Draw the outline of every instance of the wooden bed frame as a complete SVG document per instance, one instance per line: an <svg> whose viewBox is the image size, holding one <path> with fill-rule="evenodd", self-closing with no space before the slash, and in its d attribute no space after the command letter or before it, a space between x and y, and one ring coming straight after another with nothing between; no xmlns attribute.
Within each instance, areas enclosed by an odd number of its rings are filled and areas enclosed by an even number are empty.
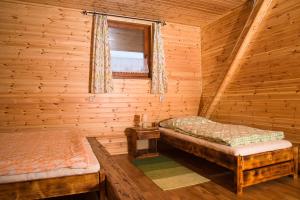
<svg viewBox="0 0 300 200"><path fill-rule="evenodd" d="M0 184L0 200L23 199L39 199L53 197L69 195L90 192L99 191L100 196L100 200L105 199L105 175L101 168L100 172L80 175L75 175L62 177L58 177L28 181L9 183ZM97 149L91 143L91 146L95 154ZM100 159L96 156L98 160Z"/></svg>
<svg viewBox="0 0 300 200"><path fill-rule="evenodd" d="M237 194L242 194L243 188L252 185L285 176L289 175L293 175L294 179L298 179L298 147L294 147L272 151L265 152L246 156L235 156L227 154L226 153L205 147L193 142L181 139L165 134L161 130L161 136L160 140L169 144L174 147L195 155L222 166L228 169L233 171L235 175L235 182L236 190Z"/></svg>

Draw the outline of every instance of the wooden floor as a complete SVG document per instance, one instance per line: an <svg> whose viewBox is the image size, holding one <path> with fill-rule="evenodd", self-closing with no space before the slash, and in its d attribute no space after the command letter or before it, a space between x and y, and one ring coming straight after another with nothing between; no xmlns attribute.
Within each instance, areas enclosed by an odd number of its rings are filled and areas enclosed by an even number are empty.
<svg viewBox="0 0 300 200"><path fill-rule="evenodd" d="M218 199L222 200L233 199L258 200L276 199L287 200L300 200L300 179L294 181L292 177L286 177L264 183L246 188L243 195L238 198L232 190L233 186L233 174L229 171L212 163L175 149L164 148L159 150L161 153L170 157L183 165L208 178L212 181L209 182L184 188L167 191L163 191L158 187L128 160L127 155L122 155L114 156L114 158L124 170L128 173L129 177L133 179L147 198L150 200L168 199L177 200L191 200L195 199L210 200Z"/></svg>
<svg viewBox="0 0 300 200"><path fill-rule="evenodd" d="M233 185L233 174L228 170L219 166L179 150L171 148L165 145L164 148L160 148L159 152L175 160L190 169L210 179L210 182L188 187L167 191L163 191L157 186L138 169L129 161L127 155L123 155L113 156L113 158L136 184L140 189L145 197L150 200L200 200L230 200L234 199L249 200L300 200L300 177L298 180L294 181L292 177L286 177L249 187L244 190L244 194L242 196L238 196L232 191ZM67 197L53 198L50 200L64 200L62 199L71 200L98 200L96 192L87 194L76 195Z"/></svg>

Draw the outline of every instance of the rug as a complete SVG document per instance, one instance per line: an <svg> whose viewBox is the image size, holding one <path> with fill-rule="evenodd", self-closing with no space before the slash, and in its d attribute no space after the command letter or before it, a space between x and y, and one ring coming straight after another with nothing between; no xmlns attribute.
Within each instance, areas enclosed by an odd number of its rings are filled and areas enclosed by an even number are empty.
<svg viewBox="0 0 300 200"><path fill-rule="evenodd" d="M134 165L140 169L148 177L157 185L163 190L170 190L190 186L210 181L210 180L198 174L169 158L161 155L161 156L151 158L139 159L133 161Z"/></svg>

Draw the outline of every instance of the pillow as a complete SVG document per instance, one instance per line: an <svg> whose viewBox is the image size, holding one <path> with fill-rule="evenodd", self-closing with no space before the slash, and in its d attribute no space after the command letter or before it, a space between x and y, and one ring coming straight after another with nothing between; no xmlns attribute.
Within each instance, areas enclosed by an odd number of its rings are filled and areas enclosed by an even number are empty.
<svg viewBox="0 0 300 200"><path fill-rule="evenodd" d="M173 118L161 121L159 124L161 127L174 129L175 128L181 125L187 125L187 124L191 125L196 124L202 124L214 122L208 119L200 116L189 116L187 117L183 117Z"/></svg>

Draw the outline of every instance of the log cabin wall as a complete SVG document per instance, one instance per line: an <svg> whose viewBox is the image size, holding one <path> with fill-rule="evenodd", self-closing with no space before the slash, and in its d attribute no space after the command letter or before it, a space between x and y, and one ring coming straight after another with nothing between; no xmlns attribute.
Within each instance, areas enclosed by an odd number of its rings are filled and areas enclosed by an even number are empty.
<svg viewBox="0 0 300 200"><path fill-rule="evenodd" d="M210 104L226 74L227 70L229 69L230 65L227 61L240 34L246 22L251 10L252 4L246 3L227 15L205 27L202 30L202 62L203 84L203 89L201 101L200 114L203 115L205 114Z"/></svg>
<svg viewBox="0 0 300 200"><path fill-rule="evenodd" d="M268 129L285 131L287 138L300 142L300 31L300 0L273 0L271 7L268 12L266 17L253 41L250 44L246 53L240 61L240 66L239 70L226 89L212 115L212 119L223 122L238 124L243 124ZM213 96L221 81L221 80L229 66L222 66L223 61L226 57L227 47L232 45L236 37L226 43L223 41L227 36L227 34L238 35L235 31L236 29L225 25L233 23L239 28L241 19L245 20L239 13L234 12L229 15L203 29L202 37L203 51L202 57L203 63L203 96L204 100L202 107L201 114L205 114L205 110L211 101L207 100ZM210 42L214 39L211 34L217 32L215 43ZM226 54L219 54L222 50ZM232 34L227 32L231 29Z"/></svg>
<svg viewBox="0 0 300 200"><path fill-rule="evenodd" d="M113 154L126 153L127 149L127 143L123 132L125 128L133 125L134 114L147 114L150 122L174 116L197 115L201 92L201 43L199 27L168 23L163 28L163 36L165 43L165 52L169 89L164 101L160 104L158 96L150 94L150 79L113 79L115 89L112 94L93 95L88 93L90 58L91 29L92 17L80 14L80 10L14 1L0 1L0 64L1 68L0 79L0 132L10 132L32 130L56 130L72 128L79 128L85 135L98 136L100 141L106 146L109 152Z"/></svg>

